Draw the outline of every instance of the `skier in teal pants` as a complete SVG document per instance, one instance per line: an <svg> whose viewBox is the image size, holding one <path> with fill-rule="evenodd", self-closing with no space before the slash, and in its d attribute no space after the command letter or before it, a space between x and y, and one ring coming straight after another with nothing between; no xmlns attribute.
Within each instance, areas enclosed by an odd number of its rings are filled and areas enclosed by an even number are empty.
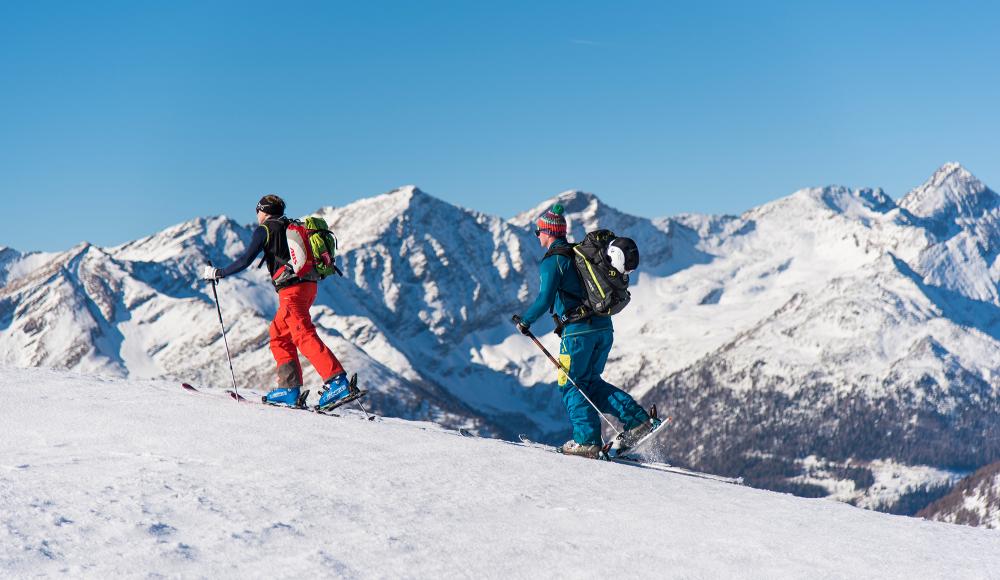
<svg viewBox="0 0 1000 580"><path fill-rule="evenodd" d="M556 204L537 219L535 232L542 246L547 252L540 265L541 286L538 297L523 315L515 318L519 330L526 334L532 324L550 310L566 323L561 333L560 362L569 372L570 383L563 372L559 373L558 385L573 428L573 438L561 447L564 453L594 457L598 456L602 446L600 419L597 412L580 391L581 388L601 412L613 415L623 423L627 438L633 441L652 430L653 423L648 414L631 396L601 378L613 341L613 329L611 316L590 316L578 321L573 314L580 310L585 292L574 265L569 257L553 253L552 248L569 245L566 239L567 229L563 206Z"/></svg>

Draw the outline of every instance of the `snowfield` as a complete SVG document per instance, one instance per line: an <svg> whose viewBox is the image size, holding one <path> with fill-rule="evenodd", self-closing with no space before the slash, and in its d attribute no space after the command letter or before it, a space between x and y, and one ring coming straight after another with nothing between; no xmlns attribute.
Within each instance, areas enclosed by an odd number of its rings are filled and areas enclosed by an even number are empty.
<svg viewBox="0 0 1000 580"><path fill-rule="evenodd" d="M1000 532L874 513L828 500L814 500L629 466L568 457L498 440L466 437L433 424L391 419L368 422L352 410L337 418L234 402L219 390L188 393L172 382L111 379L48 370L7 368L0 379L4 400L0 423L0 577L67 576L77 578L139 577L582 578L633 577L680 578L1000 578Z"/></svg>

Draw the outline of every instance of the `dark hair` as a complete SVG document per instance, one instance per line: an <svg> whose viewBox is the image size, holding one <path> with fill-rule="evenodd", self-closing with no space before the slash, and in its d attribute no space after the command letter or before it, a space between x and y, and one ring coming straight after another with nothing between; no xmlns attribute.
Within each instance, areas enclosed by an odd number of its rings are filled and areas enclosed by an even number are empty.
<svg viewBox="0 0 1000 580"><path fill-rule="evenodd" d="M261 198L256 207L257 211L262 211L270 215L279 216L284 215L286 204L282 198L273 194L268 194Z"/></svg>

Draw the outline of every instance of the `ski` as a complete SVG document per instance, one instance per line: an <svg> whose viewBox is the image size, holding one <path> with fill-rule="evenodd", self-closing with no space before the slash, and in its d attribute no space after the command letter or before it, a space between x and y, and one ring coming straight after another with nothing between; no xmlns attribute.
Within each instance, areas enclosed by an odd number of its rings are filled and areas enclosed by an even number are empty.
<svg viewBox="0 0 1000 580"><path fill-rule="evenodd" d="M366 395L367 391L362 390L349 396L339 400L334 404L321 409L320 410L317 405L311 408L318 412L330 411L346 404L357 400Z"/></svg>
<svg viewBox="0 0 1000 580"><path fill-rule="evenodd" d="M573 455L564 453L562 447L549 445L533 441L524 434L519 434L518 438L519 438L521 446L526 447L541 449L558 453L561 455ZM602 449L597 457L591 459L607 459L606 451ZM580 457L588 458L585 455Z"/></svg>
<svg viewBox="0 0 1000 580"><path fill-rule="evenodd" d="M629 465L692 477L738 485L743 485L744 481L743 477L730 477L691 470L666 463L652 462L647 462L633 456L628 455L617 457L607 457L608 461L625 465Z"/></svg>
<svg viewBox="0 0 1000 580"><path fill-rule="evenodd" d="M729 477L695 471L665 463L645 461L633 455L626 455L614 457L610 457L602 453L602 456L597 459L630 466L677 474L692 477L737 485L744 485L743 477ZM562 454L561 448L540 443L533 441L525 435L521 434L519 439L522 446L541 449Z"/></svg>
<svg viewBox="0 0 1000 580"><path fill-rule="evenodd" d="M621 457L629 454L649 440L653 438L660 430L668 425L673 420L669 416L662 420L648 433L631 445L626 447L615 447L614 443L618 441L621 436L617 439L606 445L604 451L609 458ZM650 413L651 418L658 419L656 406L655 405L650 408Z"/></svg>
<svg viewBox="0 0 1000 580"><path fill-rule="evenodd" d="M559 451L556 447L540 443L533 441L524 434L519 434L518 437L523 446L547 450L552 451Z"/></svg>
<svg viewBox="0 0 1000 580"><path fill-rule="evenodd" d="M295 410L300 410L333 417L340 417L341 415L332 411L349 402L356 401L367 394L367 390L358 390L356 386L357 382L357 377L355 373L350 380L351 389L354 393L330 406L321 409L317 406L309 406L306 402L310 391L306 390L301 393L295 405L287 405L270 403L266 401L266 397L262 396L260 401L251 400L241 395L232 389L227 389L226 393L235 401L243 403L259 404L264 406L285 408ZM376 415L369 414L365 408L358 402L368 421L375 421ZM186 383L184 383L185 388L195 389Z"/></svg>
<svg viewBox="0 0 1000 580"><path fill-rule="evenodd" d="M275 407L312 412L318 414L333 417L340 417L341 415L333 413L328 410L317 410L305 405L305 400L309 393L308 389L300 395L298 406L290 406L266 403L262 401L256 401L247 398L231 389L227 389L226 392L234 401L271 407ZM206 394L189 383L181 383L181 387L188 391L202 394Z"/></svg>
<svg viewBox="0 0 1000 580"><path fill-rule="evenodd" d="M363 397L367 394L367 390L360 390L357 386L357 374L353 373L349 379L348 392L350 393L347 397L337 400L334 404L326 406L321 409L318 405L312 409L317 412L328 412L340 407L347 403L356 401L359 407L365 415L368 421L374 421L377 416L369 414L359 399ZM321 396L324 391L320 390Z"/></svg>
<svg viewBox="0 0 1000 580"><path fill-rule="evenodd" d="M254 404L258 404L262 406L310 412L333 417L340 417L340 415L326 410L319 410L308 406L305 402L310 391L306 390L301 393L295 406L289 405L271 403L267 402L263 395L260 402L246 398L232 390L225 391L236 401Z"/></svg>
<svg viewBox="0 0 1000 580"><path fill-rule="evenodd" d="M350 376L348 388L349 395L334 402L334 403L323 408L323 410L332 410L347 403L357 400L366 395L367 391L360 390L357 386L357 374L355 373ZM319 409L318 405L313 408ZM325 391L321 390L321 394Z"/></svg>
<svg viewBox="0 0 1000 580"><path fill-rule="evenodd" d="M236 392L232 390L226 390L226 393L229 394L232 398L238 402L251 402L241 395Z"/></svg>

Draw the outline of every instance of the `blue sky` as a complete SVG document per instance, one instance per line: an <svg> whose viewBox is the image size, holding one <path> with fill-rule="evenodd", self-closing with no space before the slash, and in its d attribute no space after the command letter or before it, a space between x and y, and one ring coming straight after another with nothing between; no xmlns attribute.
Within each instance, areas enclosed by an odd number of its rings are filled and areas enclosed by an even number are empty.
<svg viewBox="0 0 1000 580"><path fill-rule="evenodd" d="M24 250L62 250L83 240L102 245L121 243L197 216L223 213L250 223L258 196L275 191L288 199L290 213L303 214L322 205L339 205L410 183L453 203L508 217L571 187L591 191L622 210L652 217L686 212L736 213L811 185L881 186L897 199L947 161L960 161L988 184L1000 189L996 136L1000 133L1000 52L996 39L1000 10L987 2L402 2L103 2L0 1L0 196L9 215L0 244Z"/></svg>

